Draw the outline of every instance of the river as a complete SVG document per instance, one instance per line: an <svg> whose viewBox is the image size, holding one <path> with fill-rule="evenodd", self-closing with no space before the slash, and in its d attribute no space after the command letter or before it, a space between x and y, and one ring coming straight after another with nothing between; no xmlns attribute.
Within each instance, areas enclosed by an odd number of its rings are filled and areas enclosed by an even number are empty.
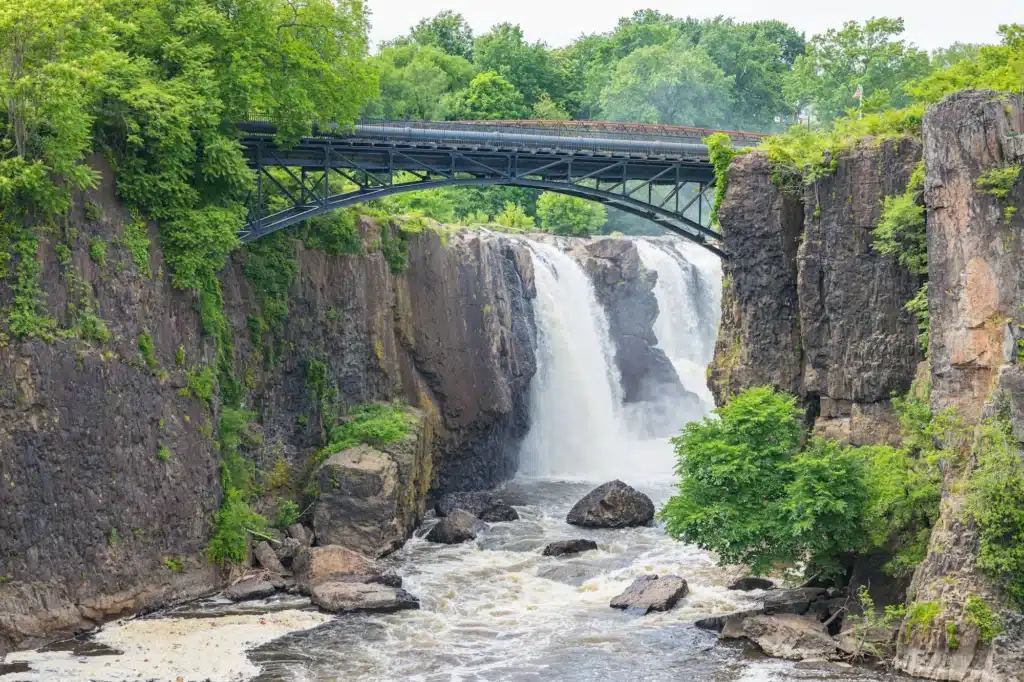
<svg viewBox="0 0 1024 682"><path fill-rule="evenodd" d="M369 682L408 680L420 682L646 681L770 682L784 680L880 682L897 678L877 666L825 672L763 657L740 642L720 643L716 635L693 627L694 619L753 605L758 595L725 589L738 571L717 567L709 553L670 539L658 526L620 530L579 529L564 523L568 509L597 483L618 477L649 494L659 507L671 494L674 457L669 439L636 432L630 410L623 406L607 322L585 274L576 263L553 245L533 244L537 285L538 373L531 387L531 430L523 445L521 474L499 492L520 513L521 521L497 524L474 542L447 547L422 540L430 521L403 548L385 560L403 576L405 588L421 599L421 609L386 615L326 616L287 599L272 613L250 613L215 599L150 617L108 625L83 643L9 655L0 681L126 680ZM660 240L640 246L643 265L660 273L655 292L661 310L655 329L658 341L695 401L645 406L668 412L677 425L706 415L714 405L704 383L704 370L713 352L719 310L721 274L717 262L687 246ZM639 617L609 608L608 602L639 575L675 573L688 580L690 594L672 611ZM550 541L582 537L597 540L600 549L572 558L541 557L540 550Z"/></svg>

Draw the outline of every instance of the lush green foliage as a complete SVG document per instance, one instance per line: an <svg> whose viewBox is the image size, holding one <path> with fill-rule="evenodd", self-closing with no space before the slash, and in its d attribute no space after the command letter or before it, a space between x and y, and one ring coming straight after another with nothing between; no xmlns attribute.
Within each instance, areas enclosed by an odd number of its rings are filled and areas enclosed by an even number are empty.
<svg viewBox="0 0 1024 682"><path fill-rule="evenodd" d="M126 224L120 242L128 251L133 262L139 273L147 279L151 277L150 255L149 250L151 242L148 236L146 222L139 220L135 220Z"/></svg>
<svg viewBox="0 0 1024 682"><path fill-rule="evenodd" d="M799 552L784 520L785 490L793 477L789 468L800 447L801 416L793 398L766 387L748 389L714 411L717 417L687 424L680 435L673 440L678 456L676 471L680 478L679 491L661 511L667 532L675 538L715 551L723 563L748 563L755 572L763 572L775 563L792 560Z"/></svg>
<svg viewBox="0 0 1024 682"><path fill-rule="evenodd" d="M272 525L279 530L286 531L288 527L298 522L300 514L300 510L297 504L293 501L278 497L276 502L277 506L277 512Z"/></svg>
<svg viewBox="0 0 1024 682"><path fill-rule="evenodd" d="M524 118L528 110L522 95L510 82L493 70L475 76L467 88L446 96L443 103L448 118L455 120L503 120Z"/></svg>
<svg viewBox="0 0 1024 682"><path fill-rule="evenodd" d="M246 560L246 537L248 531L263 532L266 528L266 519L252 511L244 498L242 491L235 489L225 491L225 499L215 518L215 530L207 549L210 560L222 564L229 561L243 565Z"/></svg>
<svg viewBox="0 0 1024 682"><path fill-rule="evenodd" d="M802 416L793 398L767 387L747 389L714 411L718 417L688 424L674 442L678 456L679 491L660 512L670 535L716 552L723 563L745 563L761 573L776 564L807 560L809 571L823 576L841 573L851 555L884 546L896 554L888 570L903 574L922 559L930 530L938 515L940 483L939 469L933 451L921 452L912 438L903 449L881 446L853 448L815 437L802 448ZM914 397L898 401L898 410L906 414L908 435L916 420L931 418L914 412L923 403Z"/></svg>
<svg viewBox="0 0 1024 682"><path fill-rule="evenodd" d="M157 455L158 458L167 463L172 457L172 451L165 443L158 448Z"/></svg>
<svg viewBox="0 0 1024 682"><path fill-rule="evenodd" d="M156 371L158 367L158 363L155 356L155 351L151 335L145 331L139 334L137 343L138 349L147 367L152 371Z"/></svg>
<svg viewBox="0 0 1024 682"><path fill-rule="evenodd" d="M216 390L216 376L212 368L206 365L190 369L186 375L186 385L180 392L181 394L204 402L209 404Z"/></svg>
<svg viewBox="0 0 1024 682"><path fill-rule="evenodd" d="M903 195L885 197L879 222L872 232L873 239L872 246L877 252L895 257L899 263L915 274L927 274L927 237L925 229L925 209L923 204L924 164L923 160L916 165Z"/></svg>
<svg viewBox="0 0 1024 682"><path fill-rule="evenodd" d="M376 447L382 447L402 439L408 435L411 424L411 418L401 405L373 403L354 407L350 409L339 425L331 429L328 444L323 448L318 457L321 461L333 454L360 444L366 444Z"/></svg>
<svg viewBox="0 0 1024 682"><path fill-rule="evenodd" d="M825 121L839 117L859 103L854 96L859 86L863 89L863 109L869 112L908 105L911 101L903 89L930 71L928 54L898 38L904 31L903 19L872 18L862 24L851 21L838 30L831 29L807 42L806 54L797 57L786 83L787 98L797 106L811 105L818 120Z"/></svg>
<svg viewBox="0 0 1024 682"><path fill-rule="evenodd" d="M928 303L928 284L926 281L918 291L913 298L904 305L905 310L914 315L918 325L918 344L921 350L927 355L929 351L930 335L930 317Z"/></svg>
<svg viewBox="0 0 1024 682"><path fill-rule="evenodd" d="M579 198L553 192L543 192L537 200L537 216L540 221L540 227L543 231L566 235L586 236L598 231L604 224L607 218L604 206L598 203Z"/></svg>
<svg viewBox="0 0 1024 682"><path fill-rule="evenodd" d="M640 48L618 62L609 82L600 95L602 115L609 120L672 124L688 126L714 126L724 119L730 104L730 92L733 82L714 62L703 48L690 46L682 39L676 42Z"/></svg>
<svg viewBox="0 0 1024 682"><path fill-rule="evenodd" d="M713 167L715 182L715 194L710 217L712 224L718 225L718 212L728 188L728 170L732 160L736 154L729 136L724 133L716 133L703 139L704 144L708 147L709 159Z"/></svg>
<svg viewBox="0 0 1024 682"><path fill-rule="evenodd" d="M449 11L443 11L431 18L422 20L410 29L410 38L417 43L436 47L451 55L462 57L468 60L473 57L473 32L464 17L460 14Z"/></svg>
<svg viewBox="0 0 1024 682"><path fill-rule="evenodd" d="M1008 422L1000 419L983 426L974 447L975 466L968 483L968 514L978 526L980 547L978 565L996 579L1011 598L1019 605L1024 604L1024 467L1018 445Z"/></svg>
<svg viewBox="0 0 1024 682"><path fill-rule="evenodd" d="M964 609L966 621L978 627L980 641L986 645L990 644L995 637L1003 631L1003 626L1001 620L986 601L976 595L969 595L966 601Z"/></svg>

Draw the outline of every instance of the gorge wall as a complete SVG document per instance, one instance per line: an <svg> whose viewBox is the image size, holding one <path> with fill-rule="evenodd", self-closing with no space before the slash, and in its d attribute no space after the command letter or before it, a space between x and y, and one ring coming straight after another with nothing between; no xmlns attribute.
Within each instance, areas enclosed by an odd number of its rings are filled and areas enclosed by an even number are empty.
<svg viewBox="0 0 1024 682"><path fill-rule="evenodd" d="M217 364L217 343L203 332L203 303L195 293L173 289L164 267L156 230L150 228L149 262L134 263L122 237L132 219L117 199L108 168L101 188L80 197L66 223L42 235L38 255L46 307L66 329L88 309L104 320L111 338L86 342L60 333L52 341L4 339L0 347L0 653L87 628L104 620L212 591L226 576L207 561L206 550L222 495L217 440L219 400L189 397L189 372ZM517 444L528 428L527 386L535 370L532 262L523 242L484 232L458 232L445 241L431 230L408 236L408 268L396 275L379 249L381 227L362 219L358 227L367 254L331 256L294 242L295 278L287 294L288 314L272 333L253 333L262 312L260 298L245 275L247 251L238 251L221 278L225 315L233 337L234 371L244 389L243 406L256 413L243 451L266 498L258 510L270 514L275 496L295 496L324 437L324 410L341 411L355 404L400 399L419 409L422 419L415 481L394 452L402 495L410 500L399 523L403 537L422 518L427 492L484 488L511 477L517 467ZM10 302L13 290L0 286L0 307ZM103 258L95 258L97 242L104 242Z"/></svg>
<svg viewBox="0 0 1024 682"><path fill-rule="evenodd" d="M1024 160L1024 115L1020 97L987 92L958 93L929 109L923 124L923 144L911 139L863 140L833 161L834 172L800 188L775 184L768 156L758 151L740 156L730 165L728 190L719 214L730 259L724 265L723 319L709 384L719 402L742 388L766 384L797 395L816 434L856 444L900 443L899 427L889 402L892 395L906 393L917 377L924 392L929 386L932 412L953 415L962 425L960 441L947 443L941 511L924 558L907 592L909 613L897 640L896 667L913 675L935 679L981 682L1022 680L1024 621L991 576L978 568L979 532L965 512L967 480L976 465L983 419L1009 419L1017 452L1024 437L1024 379L1019 351L1024 307L1024 276L1020 235L1024 222L1014 207L1024 206L1024 183L1017 182L1002 199L979 187L979 178L994 169L1005 169ZM916 320L904 307L920 288L923 279L871 248L871 231L878 223L883 197L902 194L913 168L924 158L930 325L929 358L918 348ZM1003 629L998 637L983 633L977 603L994 605Z"/></svg>

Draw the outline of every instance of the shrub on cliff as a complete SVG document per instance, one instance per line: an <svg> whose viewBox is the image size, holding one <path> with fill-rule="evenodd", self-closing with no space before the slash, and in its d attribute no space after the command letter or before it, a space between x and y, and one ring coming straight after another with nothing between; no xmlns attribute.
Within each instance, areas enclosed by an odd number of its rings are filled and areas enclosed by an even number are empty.
<svg viewBox="0 0 1024 682"><path fill-rule="evenodd" d="M811 439L802 450L802 415L793 398L766 386L746 390L715 411L718 417L688 424L674 442L678 457L679 490L660 512L669 535L716 552L723 563L746 563L756 572L763 572L777 564L807 561L809 572L830 576L843 572L851 556L884 546L894 550L893 571L900 571L923 558L921 539L926 538L938 511L939 489L938 468L912 448L900 449L884 446L853 448L820 438Z"/></svg>

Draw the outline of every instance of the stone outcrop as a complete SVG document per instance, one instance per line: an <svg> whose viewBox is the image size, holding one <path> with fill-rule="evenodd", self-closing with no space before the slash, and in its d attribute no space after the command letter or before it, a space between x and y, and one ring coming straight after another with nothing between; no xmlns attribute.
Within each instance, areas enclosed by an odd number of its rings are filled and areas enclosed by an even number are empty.
<svg viewBox="0 0 1024 682"><path fill-rule="evenodd" d="M383 572L381 567L371 558L344 547L331 545L301 549L294 559L292 568L297 585L301 591L308 594L316 585L336 580L343 576L380 576Z"/></svg>
<svg viewBox="0 0 1024 682"><path fill-rule="evenodd" d="M738 157L730 166L728 191L718 213L724 236L725 249L731 256L723 265L722 318L708 384L718 404L723 404L730 396L747 387L769 385L793 394L802 394L802 364L796 258L804 217L804 207L799 199L781 191L775 185L767 155L759 151Z"/></svg>
<svg viewBox="0 0 1024 682"><path fill-rule="evenodd" d="M1020 97L986 92L957 93L927 111L924 123L925 188L929 261L929 305L931 320L931 398L934 411L952 408L969 425L996 413L1001 404L1018 440L1024 439L1024 377L1016 347L1024 317L1024 280L1021 268L1024 248L1019 237L1024 226L1024 217L1019 212L1006 221L1005 206L1024 206L1024 184L1018 182L1004 201L979 190L976 183L983 172L1021 161L1018 142L1024 130L1024 106ZM931 536L927 556L916 571L910 591L914 596L911 608L931 608L935 615L925 624L906 621L898 639L896 667L910 674L926 678L972 682L1020 682L1024 677L1024 616L1001 606L1006 603L996 586L977 566L978 532L965 513L965 480L974 464L965 456L963 465L946 467L940 517ZM1003 624L1004 632L989 643L982 641L978 624L966 611L968 598L983 600ZM947 633L955 628L957 642L952 646Z"/></svg>
<svg viewBox="0 0 1024 682"><path fill-rule="evenodd" d="M864 142L837 159L835 171L806 187L804 194L804 231L797 258L799 316L803 361L802 394L819 402L815 431L829 437L858 444L900 441L899 425L889 407L890 396L907 392L922 356L917 343L918 328L912 313L903 308L921 287L921 280L893 259L873 250L871 231L878 224L884 197L902 194L921 155L921 144L909 138Z"/></svg>
<svg viewBox="0 0 1024 682"><path fill-rule="evenodd" d="M519 516L515 509L493 494L482 491L450 493L443 496L435 503L434 508L437 515L443 517L448 515L457 509L462 509L483 521L490 522L504 522L518 520Z"/></svg>
<svg viewBox="0 0 1024 682"><path fill-rule="evenodd" d="M654 505L648 496L638 491L619 480L615 480L597 487L577 502L569 512L566 519L569 524L586 527L619 528L645 525L651 522L654 516Z"/></svg>
<svg viewBox="0 0 1024 682"><path fill-rule="evenodd" d="M835 160L835 171L803 189L800 197L775 185L767 155L757 152L741 156L731 165L729 188L719 214L730 259L724 263L723 316L709 384L719 403L740 389L767 384L800 397L809 421L820 435L857 444L896 442L900 429L889 404L891 394L907 392L922 356L918 347L916 320L903 306L916 294L922 282L894 260L873 251L871 231L878 223L883 197L902 193L921 154L920 145L908 138L875 144L867 140Z"/></svg>
<svg viewBox="0 0 1024 682"><path fill-rule="evenodd" d="M676 575L659 576L655 575L647 575L639 577L622 593L611 600L610 604L611 608L624 609L644 615L652 611L665 611L669 610L688 594L688 584L684 579Z"/></svg>
<svg viewBox="0 0 1024 682"><path fill-rule="evenodd" d="M320 465L314 477L317 495L313 516L315 534L321 543L341 545L370 556L379 557L400 547L422 518L425 510L425 494L431 485L432 425L418 409L406 408L412 425L408 436L396 442L376 448L363 444L334 454Z"/></svg>
<svg viewBox="0 0 1024 682"><path fill-rule="evenodd" d="M222 496L216 438L221 402L216 394L208 401L187 396L188 371L218 366L217 343L201 320L199 294L172 287L155 226L150 227L148 268L141 268L123 242L123 227L134 220L116 198L112 172L98 156L90 163L105 172L99 189L77 197L65 225L40 235L41 284L48 310L68 329L86 307L103 319L112 336L104 342L3 339L0 351L0 652L86 629L106 619L215 591L228 576L207 562L206 548ZM234 373L247 408L257 413L243 451L267 496L254 509L273 518L278 495L305 505L301 490L311 473L308 466L327 435L325 427L350 405L402 399L421 412L424 434L410 471L403 453L384 452L395 466L394 496L350 490L333 502L363 515L343 531L334 514L320 516L329 541L342 540L377 554L395 546L423 516L426 492L486 488L512 476L517 466L518 443L528 428L527 387L535 370L532 261L521 241L483 232L458 233L444 241L432 230L407 236L385 227L408 248L408 268L397 274L379 249L382 232L375 223L361 218L358 228L365 255L334 255L286 242L296 275L283 300L288 313L266 330L264 296L245 275L253 253L237 251L219 278L233 344ZM366 478L389 483L390 465L378 460ZM89 258L90 242L107 244L103 263ZM10 305L12 290L0 284L0 309ZM323 368L321 383L310 384L313 368ZM140 352L142 338L152 341L152 355ZM369 459L343 465L369 468Z"/></svg>
<svg viewBox="0 0 1024 682"><path fill-rule="evenodd" d="M836 642L830 637L822 623L811 617L786 614L784 615L758 615L745 619L742 624L742 635L757 644L766 655L795 660L829 658L836 653Z"/></svg>
<svg viewBox="0 0 1024 682"><path fill-rule="evenodd" d="M687 400L692 395L684 389L674 368L662 349L658 347L653 325L658 315L658 304L653 291L658 274L643 267L635 241L627 239L600 238L583 242L574 242L570 253L581 265L593 282L596 295L608 318L610 336L615 345L616 361L621 377L624 402L629 403L663 400Z"/></svg>

